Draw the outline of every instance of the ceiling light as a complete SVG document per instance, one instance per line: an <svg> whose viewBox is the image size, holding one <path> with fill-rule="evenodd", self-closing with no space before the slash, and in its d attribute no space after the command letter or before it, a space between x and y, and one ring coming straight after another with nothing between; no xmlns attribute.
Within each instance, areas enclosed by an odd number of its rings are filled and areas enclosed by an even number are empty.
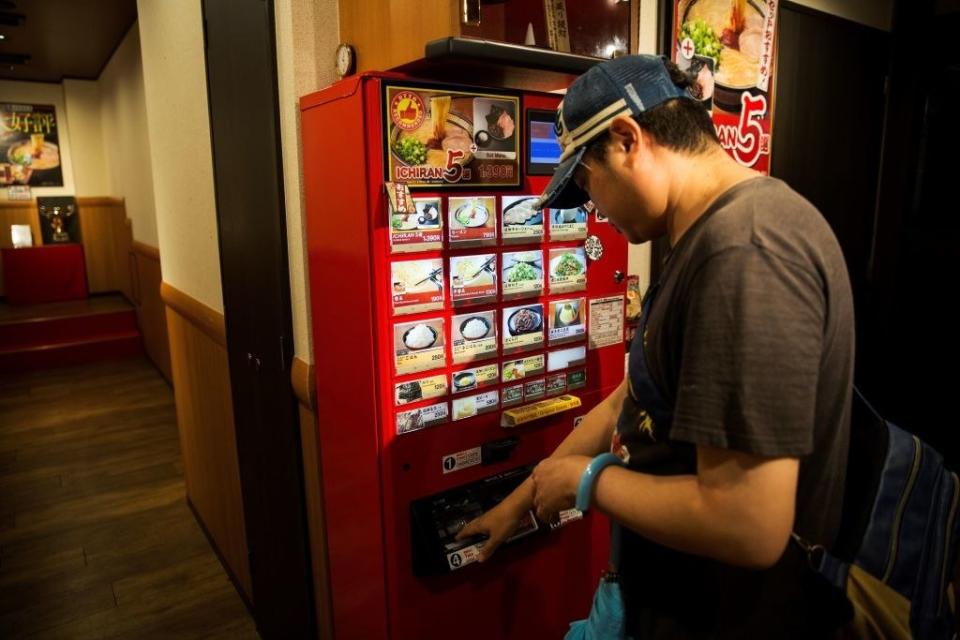
<svg viewBox="0 0 960 640"><path fill-rule="evenodd" d="M6 36L2 34L0 34L0 41L5 40Z"/></svg>

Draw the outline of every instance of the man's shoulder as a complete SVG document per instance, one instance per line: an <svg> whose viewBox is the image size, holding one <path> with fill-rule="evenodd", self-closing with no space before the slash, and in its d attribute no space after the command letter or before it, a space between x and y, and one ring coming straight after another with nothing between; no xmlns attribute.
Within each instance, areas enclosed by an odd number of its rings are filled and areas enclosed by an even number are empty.
<svg viewBox="0 0 960 640"><path fill-rule="evenodd" d="M761 250L786 261L814 267L825 260L834 260L842 256L836 239L828 223L816 207L782 181L774 178L761 177L738 184L719 199L717 205L701 227L694 241L693 253L703 260L732 249Z"/></svg>

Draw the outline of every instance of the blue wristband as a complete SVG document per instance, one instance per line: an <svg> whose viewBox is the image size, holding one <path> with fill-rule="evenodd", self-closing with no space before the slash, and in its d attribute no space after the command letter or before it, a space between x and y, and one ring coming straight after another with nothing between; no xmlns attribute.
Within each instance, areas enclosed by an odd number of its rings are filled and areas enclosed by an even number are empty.
<svg viewBox="0 0 960 640"><path fill-rule="evenodd" d="M589 463L581 476L576 497L576 507L579 511L584 512L588 509L592 500L594 486L599 473L605 468L612 465L625 466L624 460L611 453L605 453L596 457Z"/></svg>

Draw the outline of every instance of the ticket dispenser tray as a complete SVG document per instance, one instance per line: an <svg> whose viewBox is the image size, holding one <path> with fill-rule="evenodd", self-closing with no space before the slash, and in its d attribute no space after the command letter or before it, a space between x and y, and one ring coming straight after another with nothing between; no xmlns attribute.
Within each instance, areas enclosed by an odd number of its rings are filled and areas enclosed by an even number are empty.
<svg viewBox="0 0 960 640"><path fill-rule="evenodd" d="M478 553L485 541L485 536L475 536L459 542L455 538L462 527L503 500L530 475L534 466L528 465L411 502L411 517L414 573L419 576L436 575L458 570L476 561ZM503 544L508 545L520 539L549 529L537 520L531 510L523 519L516 533Z"/></svg>

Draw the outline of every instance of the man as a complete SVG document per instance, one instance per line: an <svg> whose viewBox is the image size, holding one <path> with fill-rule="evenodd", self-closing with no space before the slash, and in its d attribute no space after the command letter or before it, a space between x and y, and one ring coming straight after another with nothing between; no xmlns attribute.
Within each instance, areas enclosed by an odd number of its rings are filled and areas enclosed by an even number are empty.
<svg viewBox="0 0 960 640"><path fill-rule="evenodd" d="M689 81L673 64L653 56L627 56L597 65L572 84L558 112L557 128L564 154L541 204L564 209L590 200L634 244L666 236L671 246L659 281L647 295L646 325L631 345L630 373L617 390L595 407L547 460L505 501L465 527L460 536L487 534L482 560L512 533L521 514L533 507L544 521L572 505L579 479L592 457L610 450L628 460L628 467L608 467L597 476L592 505L623 526L620 569L629 633L635 638L733 637L815 637L838 624L791 533L829 548L836 538L842 504L848 441L854 354L854 326L851 289L842 253L829 227L817 210L783 183L738 165L720 148L709 114L690 96Z"/></svg>

